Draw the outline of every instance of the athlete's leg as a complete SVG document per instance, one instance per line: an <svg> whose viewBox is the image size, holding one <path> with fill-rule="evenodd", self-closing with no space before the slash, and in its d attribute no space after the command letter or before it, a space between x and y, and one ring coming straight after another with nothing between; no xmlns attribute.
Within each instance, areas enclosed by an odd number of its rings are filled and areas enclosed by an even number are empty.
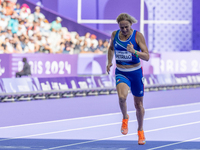
<svg viewBox="0 0 200 150"><path fill-rule="evenodd" d="M138 97L134 96L134 104L136 109L136 113L138 124L138 132L139 130L142 131L143 129L143 122L145 111L143 105L143 97Z"/></svg>
<svg viewBox="0 0 200 150"><path fill-rule="evenodd" d="M144 114L145 112L143 106L143 97L138 97L134 96L134 102L136 110L136 114L138 123L138 144L140 145L144 145L146 142L143 129L143 124Z"/></svg>
<svg viewBox="0 0 200 150"><path fill-rule="evenodd" d="M122 82L123 83L119 83L117 86L117 90L119 99L119 103L122 114L123 115L123 119L128 119L127 110L127 105L126 101L128 93L129 87L127 84Z"/></svg>

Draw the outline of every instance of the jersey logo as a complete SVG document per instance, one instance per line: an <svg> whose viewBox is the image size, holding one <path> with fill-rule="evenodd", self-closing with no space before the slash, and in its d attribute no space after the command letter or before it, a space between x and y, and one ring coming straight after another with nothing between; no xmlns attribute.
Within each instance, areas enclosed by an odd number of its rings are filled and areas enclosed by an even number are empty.
<svg viewBox="0 0 200 150"><path fill-rule="evenodd" d="M115 45L115 49L120 49L127 50L126 47L126 45L123 45L116 41Z"/></svg>
<svg viewBox="0 0 200 150"><path fill-rule="evenodd" d="M145 84L145 77L142 77L142 83Z"/></svg>
<svg viewBox="0 0 200 150"><path fill-rule="evenodd" d="M119 82L121 80L119 79L116 81Z"/></svg>

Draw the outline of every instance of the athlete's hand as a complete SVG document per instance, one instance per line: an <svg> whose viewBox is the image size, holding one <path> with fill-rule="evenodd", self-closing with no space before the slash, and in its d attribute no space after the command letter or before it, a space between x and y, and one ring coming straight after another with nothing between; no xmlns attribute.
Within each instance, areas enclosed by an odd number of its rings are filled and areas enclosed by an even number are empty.
<svg viewBox="0 0 200 150"><path fill-rule="evenodd" d="M130 41L130 44L127 44L127 51L132 52L130 53L135 53L135 48L134 50L133 45Z"/></svg>
<svg viewBox="0 0 200 150"><path fill-rule="evenodd" d="M110 63L107 65L107 72L109 75L110 71L110 67L114 64Z"/></svg>

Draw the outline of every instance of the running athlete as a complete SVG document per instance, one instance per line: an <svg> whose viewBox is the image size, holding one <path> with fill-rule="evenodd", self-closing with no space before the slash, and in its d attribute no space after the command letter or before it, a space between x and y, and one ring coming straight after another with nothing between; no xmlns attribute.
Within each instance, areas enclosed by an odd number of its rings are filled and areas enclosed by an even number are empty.
<svg viewBox="0 0 200 150"><path fill-rule="evenodd" d="M141 66L140 59L147 61L149 60L149 53L143 35L139 32L131 28L132 24L138 22L135 18L126 13L122 13L116 19L120 29L112 33L110 46L108 50L108 59L107 72L110 73L110 68L112 64L113 55L115 54L116 64L115 77L116 75L116 85L119 99L119 103L121 111L123 116L121 129L121 133L125 135L128 133L128 124L129 116L127 113L127 106L126 101L129 89L130 89L133 95L134 99L134 104L136 109L136 113L138 124L138 144L143 145L146 143L143 128L143 121L145 110L144 112L143 103L144 87L143 80L144 80Z"/></svg>

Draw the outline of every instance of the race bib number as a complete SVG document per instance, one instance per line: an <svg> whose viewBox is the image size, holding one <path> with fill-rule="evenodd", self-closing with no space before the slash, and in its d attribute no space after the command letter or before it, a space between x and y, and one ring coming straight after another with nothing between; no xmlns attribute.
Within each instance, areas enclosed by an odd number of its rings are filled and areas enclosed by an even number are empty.
<svg viewBox="0 0 200 150"><path fill-rule="evenodd" d="M127 51L116 51L116 60L123 61L132 61L132 53L131 53Z"/></svg>

